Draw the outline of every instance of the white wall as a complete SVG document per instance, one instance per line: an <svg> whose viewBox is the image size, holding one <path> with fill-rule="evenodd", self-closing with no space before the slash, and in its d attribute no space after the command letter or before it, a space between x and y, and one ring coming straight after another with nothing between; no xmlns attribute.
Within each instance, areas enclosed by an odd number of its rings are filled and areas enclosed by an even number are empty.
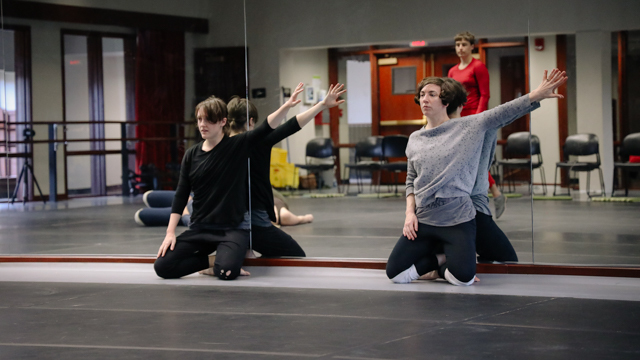
<svg viewBox="0 0 640 360"><path fill-rule="evenodd" d="M613 135L611 93L611 38L610 33L601 31L583 31L576 33L577 103L578 133L592 133L598 136L600 153L606 193L611 193L613 178ZM596 171L592 176L590 191L600 192L600 182ZM584 194L586 187L586 178L589 173L580 173L580 189ZM584 160L594 161L594 156Z"/></svg>
<svg viewBox="0 0 640 360"><path fill-rule="evenodd" d="M278 83L285 87L290 88L292 92L300 81L310 85L314 76L321 76L322 88L326 89L328 81L328 53L326 49L319 50L284 50L280 52L280 79ZM305 150L307 142L317 136L313 119L311 123L306 126L299 132L289 137L288 145L286 141L281 142L282 148L289 150L290 162L294 163L305 164ZM290 112L289 117L304 111L311 106L305 105L304 101ZM263 118L271 112L275 110L278 106L274 106L271 110L260 110L261 117ZM267 89L267 94L272 93L279 94L280 88L275 88L271 89ZM321 125L324 128L329 126ZM251 102L257 102L255 99Z"/></svg>
<svg viewBox="0 0 640 360"><path fill-rule="evenodd" d="M539 136L542 155L544 164L543 165L547 183L553 183L552 177L554 173L556 162L560 161L559 136L558 132L559 126L558 99L548 99L541 102L541 107L531 113L531 133ZM554 34L550 36L533 36L529 43L530 79L530 89L533 90L540 84L543 72L557 67L556 38ZM540 38L544 39L544 50L539 51L535 49L535 38ZM540 171L534 170L534 183L542 183Z"/></svg>

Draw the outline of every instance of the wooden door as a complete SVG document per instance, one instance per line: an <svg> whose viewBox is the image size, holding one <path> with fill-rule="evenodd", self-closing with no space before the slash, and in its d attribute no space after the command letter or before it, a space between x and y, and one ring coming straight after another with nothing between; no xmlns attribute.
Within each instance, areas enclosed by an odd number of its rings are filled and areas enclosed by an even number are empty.
<svg viewBox="0 0 640 360"><path fill-rule="evenodd" d="M380 117L379 135L387 135L400 134L409 136L413 132L417 130L424 124L421 109L414 101L416 85L426 76L430 76L430 66L427 66L426 55L422 54L402 55L397 54L392 57L378 58L383 59L397 58L397 64L385 65L378 62L378 72L379 86L378 90ZM384 173L380 182L389 184L395 181L392 174ZM398 179L398 183L404 183L406 175L402 173ZM389 161L395 161L406 160L393 158Z"/></svg>
<svg viewBox="0 0 640 360"><path fill-rule="evenodd" d="M397 63L392 65L380 65L380 59L390 59L380 57L378 67L379 87L378 91L380 115L380 135L403 134L408 136L422 125L411 123L423 120L423 116L419 106L414 103L415 89L416 85L426 76L431 75L425 60L425 54L418 55L396 55ZM413 82L413 86L408 85Z"/></svg>

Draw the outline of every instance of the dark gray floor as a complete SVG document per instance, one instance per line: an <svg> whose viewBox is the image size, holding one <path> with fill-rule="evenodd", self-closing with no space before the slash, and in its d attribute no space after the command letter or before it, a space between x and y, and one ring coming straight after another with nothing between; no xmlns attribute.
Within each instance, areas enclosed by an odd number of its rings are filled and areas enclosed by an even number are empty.
<svg viewBox="0 0 640 360"><path fill-rule="evenodd" d="M640 357L640 303L634 302L560 298L341 290L247 288L230 287L0 282L0 358L5 359L114 359L193 359L212 358L219 359L316 358L339 359L419 359L430 358L453 359L636 359Z"/></svg>
<svg viewBox="0 0 640 360"><path fill-rule="evenodd" d="M534 201L533 242L532 233L531 199L527 197L509 199L506 213L497 222L513 243L521 262L567 264L640 265L640 203L614 203L563 201ZM146 255L155 254L164 236L165 227L145 228L134 224L133 215L142 205L140 197L132 199L115 198L83 199L57 203L54 207L37 203L9 205L0 203L0 254L115 254ZM329 257L387 258L399 236L404 219L404 197L379 199L346 197L342 198L293 198L289 200L292 211L298 214L313 213L316 220L311 224L283 228L301 244L309 257Z"/></svg>

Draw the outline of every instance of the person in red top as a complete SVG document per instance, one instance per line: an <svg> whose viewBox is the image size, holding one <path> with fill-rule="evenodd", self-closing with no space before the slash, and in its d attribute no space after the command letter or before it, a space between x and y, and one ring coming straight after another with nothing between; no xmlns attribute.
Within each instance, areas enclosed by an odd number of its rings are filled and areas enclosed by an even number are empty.
<svg viewBox="0 0 640 360"><path fill-rule="evenodd" d="M455 36L455 48L460 61L458 65L451 68L448 73L448 77L455 79L463 85L467 92L467 102L462 111L461 116L477 114L487 110L490 96L489 79L488 69L483 63L472 56L472 52L475 46L475 36L469 32L463 32ZM489 175L490 190L494 199L496 210L496 218L498 218L503 214L506 207L506 198L500 191L490 173Z"/></svg>

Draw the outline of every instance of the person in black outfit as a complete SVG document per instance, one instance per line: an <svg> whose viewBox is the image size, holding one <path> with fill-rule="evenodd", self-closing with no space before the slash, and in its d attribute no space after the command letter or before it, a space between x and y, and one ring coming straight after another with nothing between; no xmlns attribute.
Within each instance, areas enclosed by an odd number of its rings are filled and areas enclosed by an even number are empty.
<svg viewBox="0 0 640 360"><path fill-rule="evenodd" d="M213 96L196 106L197 125L203 140L186 151L182 162L179 181L172 205L172 212L165 238L159 249L154 266L157 275L163 278L178 278L210 267L208 254L218 251L213 265L215 276L225 280L235 279L240 273L243 260L249 244L250 216L248 209L247 182L247 163L251 149L274 130L283 119L290 105L290 101L272 114L254 130L232 137L227 136L227 105L221 100ZM175 236L175 230L191 193L193 193L193 209L190 228L179 236Z"/></svg>
<svg viewBox="0 0 640 360"><path fill-rule="evenodd" d="M337 99L345 92L341 83L330 87L325 98L313 107L293 117L277 128L250 150L251 218L252 240L252 249L258 252L264 257L279 257L283 256L302 257L306 256L305 252L292 237L272 224L277 223L278 217L275 212L274 197L270 180L270 164L272 147L284 139L300 130L322 111L337 106L345 101ZM230 127L230 136L233 137L245 133L247 128L247 107L249 111L248 129L253 129L258 115L256 107L245 99L235 97L228 103L228 116ZM294 91L289 102L292 107L301 101L295 99L304 89L302 82ZM211 274L211 270L203 273ZM283 214L280 210L278 215Z"/></svg>

